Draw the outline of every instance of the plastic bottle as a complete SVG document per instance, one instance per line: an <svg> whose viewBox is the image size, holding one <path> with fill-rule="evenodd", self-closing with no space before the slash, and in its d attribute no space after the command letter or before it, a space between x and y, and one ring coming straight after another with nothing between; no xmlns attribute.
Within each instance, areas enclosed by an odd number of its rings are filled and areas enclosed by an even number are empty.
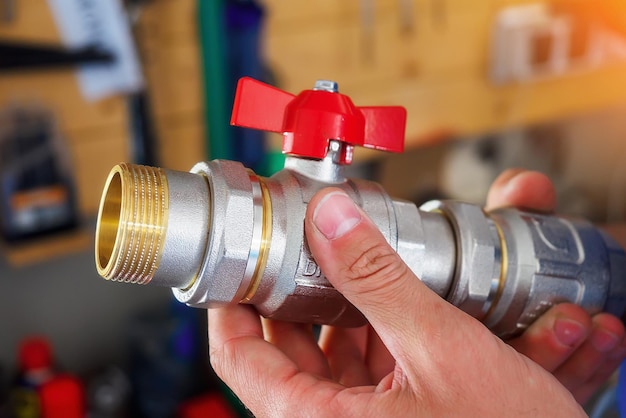
<svg viewBox="0 0 626 418"><path fill-rule="evenodd" d="M57 373L54 368L52 350L48 340L42 337L33 337L24 340L20 345L18 354L19 372L10 394L10 413L13 418L82 418L86 417L84 402L83 388L80 382L76 377L66 374Z"/></svg>

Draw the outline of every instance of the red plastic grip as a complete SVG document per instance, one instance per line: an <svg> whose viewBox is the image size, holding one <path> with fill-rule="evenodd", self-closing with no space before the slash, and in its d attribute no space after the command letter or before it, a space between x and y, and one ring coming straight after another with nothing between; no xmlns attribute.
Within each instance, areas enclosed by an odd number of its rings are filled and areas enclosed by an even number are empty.
<svg viewBox="0 0 626 418"><path fill-rule="evenodd" d="M231 124L238 126L283 133L283 153L309 158L321 159L326 156L330 140L338 140L348 145L341 156L340 163L350 164L353 146L360 146L393 152L403 152L406 120L406 110L400 106L356 107L347 95L321 90L306 90L295 96L274 87L245 76L239 80L232 113Z"/></svg>

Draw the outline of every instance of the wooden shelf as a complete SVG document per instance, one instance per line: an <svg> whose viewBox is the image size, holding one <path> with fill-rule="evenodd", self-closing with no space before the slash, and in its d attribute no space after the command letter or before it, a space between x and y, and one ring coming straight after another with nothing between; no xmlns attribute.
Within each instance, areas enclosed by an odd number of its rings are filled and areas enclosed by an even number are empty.
<svg viewBox="0 0 626 418"><path fill-rule="evenodd" d="M41 238L36 238L31 241L22 242L17 244L3 242L0 247L5 258L9 264L14 267L22 267L27 265L46 261L55 258L86 250L93 244L93 233L84 228L66 232L61 232Z"/></svg>

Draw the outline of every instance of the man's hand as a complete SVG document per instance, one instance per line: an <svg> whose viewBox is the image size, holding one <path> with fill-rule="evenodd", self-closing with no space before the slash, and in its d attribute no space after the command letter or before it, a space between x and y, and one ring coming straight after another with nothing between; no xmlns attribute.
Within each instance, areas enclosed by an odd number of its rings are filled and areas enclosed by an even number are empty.
<svg viewBox="0 0 626 418"><path fill-rule="evenodd" d="M306 237L315 259L333 286L363 313L371 325L355 329L324 327L319 343L314 339L309 326L261 319L251 307L236 305L209 311L209 337L211 362L216 372L258 417L307 416L349 417L390 416L515 416L526 415L558 417L585 416L570 393L548 372L498 339L477 321L448 303L429 289L416 277L387 243L372 221L339 188L320 191L310 202L305 221Z"/></svg>
<svg viewBox="0 0 626 418"><path fill-rule="evenodd" d="M615 370L626 356L626 344L624 327L619 319L607 314L599 314L591 317L581 308L572 304L560 304L551 309L534 323L524 334L508 342L511 346L534 361L553 374L565 387L571 391L579 403L584 404ZM491 187L487 203L487 209L506 206L523 207L544 212L552 212L556 205L554 188L549 179L540 173L517 170L510 170L501 174Z"/></svg>

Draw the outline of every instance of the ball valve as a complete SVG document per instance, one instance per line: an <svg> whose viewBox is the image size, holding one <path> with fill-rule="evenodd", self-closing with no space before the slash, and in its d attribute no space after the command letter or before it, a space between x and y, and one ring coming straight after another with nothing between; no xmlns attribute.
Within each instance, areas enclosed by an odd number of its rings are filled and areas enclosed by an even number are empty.
<svg viewBox="0 0 626 418"><path fill-rule="evenodd" d="M259 176L238 162L222 160L197 163L189 173L123 163L113 168L105 185L98 216L95 251L97 272L109 280L171 287L177 299L193 307L214 308L233 303L250 303L265 317L291 321L354 327L365 323L364 316L330 285L312 256L305 239L303 221L308 202L317 191L330 186L341 188L367 213L416 276L441 297L483 322L496 334L505 338L521 332L551 305L566 301L577 303L591 313L605 311L621 316L626 308L626 254L609 237L584 220L526 212L511 208L485 212L475 205L457 201L431 201L419 208L413 203L391 198L378 183L344 177L345 166L351 163L355 145L393 152L403 151L406 111L400 107L357 107L329 81L318 81L312 90L305 90L296 96L249 78L239 80L231 121L233 125L283 133L283 151L287 156L284 169L269 178Z"/></svg>

